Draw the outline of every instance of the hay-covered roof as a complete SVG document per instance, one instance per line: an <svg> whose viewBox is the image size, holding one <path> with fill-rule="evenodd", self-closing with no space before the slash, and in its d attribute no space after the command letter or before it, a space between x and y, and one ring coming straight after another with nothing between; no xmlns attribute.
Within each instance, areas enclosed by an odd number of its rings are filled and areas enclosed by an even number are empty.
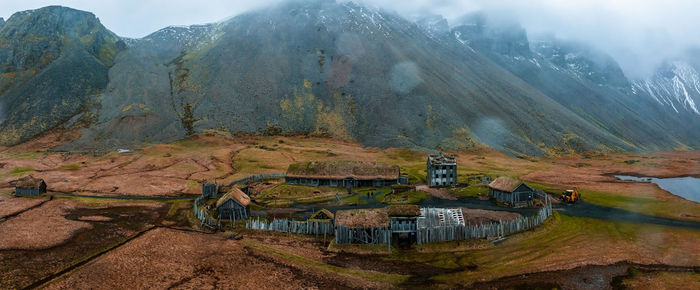
<svg viewBox="0 0 700 290"><path fill-rule="evenodd" d="M415 189L416 187L415 185L405 184L394 184L390 187L392 187L392 189L405 189L409 190L411 189Z"/></svg>
<svg viewBox="0 0 700 290"><path fill-rule="evenodd" d="M326 209L321 209L317 211L310 217L311 220L316 219L318 219L318 216L322 213L326 215L329 219L334 219L334 214L328 210Z"/></svg>
<svg viewBox="0 0 700 290"><path fill-rule="evenodd" d="M517 179L507 176L501 176L492 181L488 186L493 189L494 189L505 192L513 192L519 185L523 183L523 182Z"/></svg>
<svg viewBox="0 0 700 290"><path fill-rule="evenodd" d="M286 176L290 177L309 178L318 178L341 179L351 177L357 179L397 179L399 175L400 170L398 166L369 161L315 161L311 162L304 162L291 164L286 172Z"/></svg>
<svg viewBox="0 0 700 290"><path fill-rule="evenodd" d="M25 188L37 188L41 187L41 184L44 183L44 180L39 178L34 178L34 177L30 175L19 179L16 183L15 185L16 187Z"/></svg>
<svg viewBox="0 0 700 290"><path fill-rule="evenodd" d="M248 206L250 202L250 197L243 192L238 188L237 187L233 187L232 189L217 200L216 205L217 208L226 202L227 200L232 199L244 206Z"/></svg>
<svg viewBox="0 0 700 290"><path fill-rule="evenodd" d="M386 227L390 226L390 219L386 209L384 208L380 208L378 209L364 209L342 210L336 212L334 224L352 228L367 228Z"/></svg>
<svg viewBox="0 0 700 290"><path fill-rule="evenodd" d="M392 205L387 208L388 212L389 217L411 217L420 216L421 213L418 205Z"/></svg>

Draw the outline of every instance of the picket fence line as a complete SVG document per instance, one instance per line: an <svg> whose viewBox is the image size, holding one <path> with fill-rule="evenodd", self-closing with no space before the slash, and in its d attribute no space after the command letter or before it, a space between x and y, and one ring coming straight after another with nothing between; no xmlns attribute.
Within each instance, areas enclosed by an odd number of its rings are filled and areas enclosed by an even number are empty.
<svg viewBox="0 0 700 290"><path fill-rule="evenodd" d="M264 230L313 235L334 235L334 224L330 221L298 221L286 219L275 219L271 221L264 219L257 218L255 219L250 219L246 221L246 228L260 230Z"/></svg>
<svg viewBox="0 0 700 290"><path fill-rule="evenodd" d="M202 201L204 198L204 196L198 196L194 201L193 209L194 211L195 216L200 220L200 226L206 226L213 229L213 228L217 228L217 224L215 223L213 218L209 216L206 210L207 209L200 209L199 206Z"/></svg>
<svg viewBox="0 0 700 290"><path fill-rule="evenodd" d="M422 228L418 228L416 233L418 242L420 244L435 242L484 238L502 237L531 229L543 223L551 214L551 209L546 208L542 208L536 216L528 217L521 217L517 219L505 222L501 221L494 223L483 225L462 225L438 226Z"/></svg>
<svg viewBox="0 0 700 290"><path fill-rule="evenodd" d="M238 184L244 184L250 181L258 181L269 178L280 178L285 177L285 173L269 173L265 174L261 174L249 176L236 180L233 181L228 185L231 186Z"/></svg>

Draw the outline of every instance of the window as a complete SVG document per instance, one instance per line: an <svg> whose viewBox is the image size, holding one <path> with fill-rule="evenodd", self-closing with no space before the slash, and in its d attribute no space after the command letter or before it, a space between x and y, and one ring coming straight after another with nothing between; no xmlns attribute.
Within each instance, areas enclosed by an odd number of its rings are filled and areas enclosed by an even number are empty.
<svg viewBox="0 0 700 290"><path fill-rule="evenodd" d="M446 174L442 174L442 178L446 178Z"/></svg>

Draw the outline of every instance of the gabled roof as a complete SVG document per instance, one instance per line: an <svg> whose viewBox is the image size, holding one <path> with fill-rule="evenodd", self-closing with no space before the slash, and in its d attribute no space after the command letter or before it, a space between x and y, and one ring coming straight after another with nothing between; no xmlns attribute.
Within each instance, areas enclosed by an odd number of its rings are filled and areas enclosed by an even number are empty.
<svg viewBox="0 0 700 290"><path fill-rule="evenodd" d="M34 177L30 175L19 179L16 183L15 185L16 187L25 188L39 188L44 181L43 179L38 178L34 178Z"/></svg>
<svg viewBox="0 0 700 290"><path fill-rule="evenodd" d="M317 211L309 218L312 219L317 219L316 217L320 214L322 213L326 215L329 219L334 219L334 214L328 210L324 209L321 209Z"/></svg>
<svg viewBox="0 0 700 290"><path fill-rule="evenodd" d="M493 189L505 192L512 192L523 183L523 182L517 179L507 176L501 176L492 181L488 186Z"/></svg>
<svg viewBox="0 0 700 290"><path fill-rule="evenodd" d="M312 162L306 162L291 164L286 173L286 177L330 179L343 179L348 177L365 180L372 179L397 179L400 171L399 166L369 161L314 161Z"/></svg>
<svg viewBox="0 0 700 290"><path fill-rule="evenodd" d="M238 188L237 187L233 187L232 189L217 200L216 205L217 208L221 206L223 204L230 199L234 200L243 206L247 206L250 202L250 197L243 192Z"/></svg>

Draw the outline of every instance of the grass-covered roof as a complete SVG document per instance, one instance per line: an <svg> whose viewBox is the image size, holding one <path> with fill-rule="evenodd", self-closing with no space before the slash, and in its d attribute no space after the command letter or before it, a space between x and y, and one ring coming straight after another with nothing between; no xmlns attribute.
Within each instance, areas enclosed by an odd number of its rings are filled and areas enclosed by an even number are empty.
<svg viewBox="0 0 700 290"><path fill-rule="evenodd" d="M340 179L351 177L357 179L397 179L399 175L399 167L395 165L391 165L377 162L367 161L314 161L310 162L302 162L289 165L286 175L290 177L317 178Z"/></svg>

